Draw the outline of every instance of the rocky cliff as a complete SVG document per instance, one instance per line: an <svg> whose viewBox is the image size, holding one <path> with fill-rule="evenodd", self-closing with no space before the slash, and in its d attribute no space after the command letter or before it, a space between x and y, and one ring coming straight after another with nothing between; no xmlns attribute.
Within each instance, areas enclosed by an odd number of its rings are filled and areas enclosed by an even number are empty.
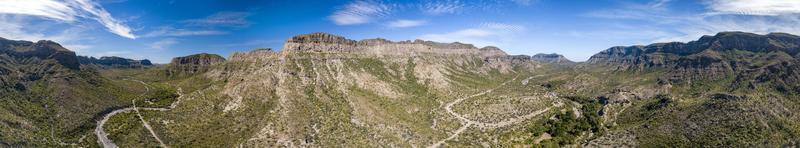
<svg viewBox="0 0 800 148"><path fill-rule="evenodd" d="M286 53L307 52L342 53L352 53L365 55L388 56L414 56L426 54L445 55L478 55L486 57L506 56L505 52L495 47L490 47L478 48L470 44L465 44L456 42L452 43L441 43L419 40L394 42L383 39L369 39L358 41L347 39L343 37L324 33L313 33L293 37L287 40L283 48Z"/></svg>
<svg viewBox="0 0 800 148"><path fill-rule="evenodd" d="M227 60L220 55L204 53L197 54L181 57L172 58L171 63L167 65L167 74L170 76L201 73L206 71L214 65L223 63Z"/></svg>

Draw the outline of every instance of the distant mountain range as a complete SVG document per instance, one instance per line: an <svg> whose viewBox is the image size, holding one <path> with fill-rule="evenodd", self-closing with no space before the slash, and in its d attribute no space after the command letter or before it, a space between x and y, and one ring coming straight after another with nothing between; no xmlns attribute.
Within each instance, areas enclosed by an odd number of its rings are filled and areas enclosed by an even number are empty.
<svg viewBox="0 0 800 148"><path fill-rule="evenodd" d="M686 43L658 43L645 46L618 46L599 52L585 62L573 62L557 54L509 55L497 47L478 47L463 43L441 43L429 41L391 41L383 39L352 40L323 32L289 37L280 51L262 49L232 54L230 58L204 53L174 58L169 64L155 65L148 60L135 60L118 57L81 57L51 41L28 42L0 39L0 102L0 146L17 147L93 147L113 145L124 147L168 146L173 147L530 147L738 147L792 147L800 143L800 80L800 37L784 33L758 34L739 32L723 32ZM108 117L102 128L95 127L103 117Z"/></svg>
<svg viewBox="0 0 800 148"><path fill-rule="evenodd" d="M99 58L83 56L78 56L79 63L83 65L90 65L107 66L119 68L139 68L149 66L153 66L153 65L150 60L145 59L141 60L136 60L119 57L113 56L104 56Z"/></svg>

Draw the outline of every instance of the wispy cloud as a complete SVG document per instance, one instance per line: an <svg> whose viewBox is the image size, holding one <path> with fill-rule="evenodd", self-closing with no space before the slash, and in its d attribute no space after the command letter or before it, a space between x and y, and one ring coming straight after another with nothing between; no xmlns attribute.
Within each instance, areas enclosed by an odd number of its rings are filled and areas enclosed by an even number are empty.
<svg viewBox="0 0 800 148"><path fill-rule="evenodd" d="M795 14L800 13L800 1L794 0L711 0L707 2L708 7L711 11L711 13L718 14L730 14L753 15L761 15L774 16L788 14Z"/></svg>
<svg viewBox="0 0 800 148"><path fill-rule="evenodd" d="M426 2L421 5L421 9L428 14L438 15L439 14L451 14L460 12L466 6L461 1L455 0L444 0L442 1L432 1Z"/></svg>
<svg viewBox="0 0 800 148"><path fill-rule="evenodd" d="M372 21L377 17L387 16L392 10L391 6L380 2L374 1L354 1L340 8L329 17L335 24L340 25L354 25L368 23Z"/></svg>
<svg viewBox="0 0 800 148"><path fill-rule="evenodd" d="M167 48L170 46L174 45L178 43L177 39L173 38L167 38L156 42L150 43L148 46L153 49L159 49L159 50Z"/></svg>
<svg viewBox="0 0 800 148"><path fill-rule="evenodd" d="M110 32L114 33L123 37L134 39L137 37L133 34L132 35L132 30L126 25L112 17L113 16L98 4L89 0L76 0L79 7L83 9L83 11L88 12L92 17L87 17L95 20L99 22L107 28Z"/></svg>
<svg viewBox="0 0 800 148"><path fill-rule="evenodd" d="M50 40L58 42L68 49L78 52L84 51L93 47L80 42L93 39L92 37L88 37L83 33L86 29L82 27L71 27L50 33L44 33L42 28L48 28L52 25L61 25L59 24L53 24L41 25L33 27L30 25L31 17L27 16L0 14L0 37L15 40L26 40L30 41L45 40Z"/></svg>
<svg viewBox="0 0 800 148"><path fill-rule="evenodd" d="M418 37L421 39L442 42L462 42L471 43L475 44L479 46L499 46L509 44L513 40L515 36L525 32L526 28L521 25L498 23L484 23L476 27L463 29L451 32L442 33L434 34L425 34Z"/></svg>
<svg viewBox="0 0 800 148"><path fill-rule="evenodd" d="M401 28L414 27L424 25L428 22L424 20L414 20L400 19L398 20L392 21L387 24L388 27L391 28Z"/></svg>
<svg viewBox="0 0 800 148"><path fill-rule="evenodd" d="M619 8L615 8L593 11L586 14L587 16L599 18L616 19L625 19L648 20L669 20L674 14L667 12L669 11L668 7L671 0L656 0L646 3L622 3Z"/></svg>
<svg viewBox="0 0 800 148"><path fill-rule="evenodd" d="M199 26L217 26L240 27L246 27L250 25L250 23L247 19L250 15L250 13L244 12L218 12L205 18L195 19L191 19L182 21L182 22L190 25Z"/></svg>
<svg viewBox="0 0 800 148"><path fill-rule="evenodd" d="M53 20L71 23L80 20L79 18L83 18L95 20L107 28L108 31L123 37L134 39L136 38L131 29L126 25L112 17L105 9L95 2L88 0L60 1L53 0L4 0L0 2L0 13L7 14L26 15L43 17Z"/></svg>
<svg viewBox="0 0 800 148"><path fill-rule="evenodd" d="M724 31L739 31L759 33L784 32L796 34L800 33L800 22L800 2L793 1L773 0L754 1L746 0L712 0L702 3L708 6L700 13L687 13L670 9L670 0L659 0L646 3L627 3L618 8L590 12L588 16L597 18L610 19L637 20L633 22L620 22L629 24L630 27L621 28L607 27L612 29L592 31L589 32L605 32L607 37L614 32L626 34L637 32L644 34L648 32L650 39L654 42L687 41L695 40L703 35L712 35ZM642 21L648 25L641 25Z"/></svg>
<svg viewBox="0 0 800 148"><path fill-rule="evenodd" d="M227 34L228 32L216 30L194 30L182 29L178 29L171 27L161 27L160 29L150 32L144 35L143 37L173 37L194 36L201 36L216 35L220 35Z"/></svg>

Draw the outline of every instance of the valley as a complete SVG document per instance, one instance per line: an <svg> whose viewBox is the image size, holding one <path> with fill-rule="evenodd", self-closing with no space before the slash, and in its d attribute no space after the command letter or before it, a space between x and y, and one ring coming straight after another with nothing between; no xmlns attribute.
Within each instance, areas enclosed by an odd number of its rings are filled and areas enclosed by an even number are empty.
<svg viewBox="0 0 800 148"><path fill-rule="evenodd" d="M613 47L594 55L587 62L572 62L558 54L508 55L497 47L478 47L464 43L441 43L429 41L391 41L383 39L354 40L326 33L303 34L286 39L281 50L263 49L235 53L228 57L203 53L174 58L169 64L152 64L147 60L133 60L116 57L98 58L77 57L65 49L56 43L38 42L57 50L47 50L57 56L32 56L18 53L21 46L35 43L20 41L4 41L0 65L3 93L1 97L8 105L0 107L0 132L14 134L0 136L0 145L14 147L615 147L768 146L796 146L800 127L800 110L798 57L800 37L781 33L763 35L740 32L723 32L686 43L659 43L643 46ZM31 71L26 70L41 65L49 66ZM36 75L35 80L24 75Z"/></svg>

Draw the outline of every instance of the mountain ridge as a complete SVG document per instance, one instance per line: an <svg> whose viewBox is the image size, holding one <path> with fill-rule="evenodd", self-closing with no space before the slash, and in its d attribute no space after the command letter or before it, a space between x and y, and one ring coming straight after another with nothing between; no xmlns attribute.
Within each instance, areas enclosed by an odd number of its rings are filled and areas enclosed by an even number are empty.
<svg viewBox="0 0 800 148"><path fill-rule="evenodd" d="M480 55L488 57L497 56L506 56L507 54L498 48L490 46L478 48L471 44L466 44L457 42L451 43L441 43L430 41L417 40L411 41L403 41L395 42L384 39L367 39L359 41L348 39L344 37L326 33L312 33L295 36L288 39L285 43L281 52L337 52L376 55L397 56L425 54L427 53L438 54L467 54Z"/></svg>
<svg viewBox="0 0 800 148"><path fill-rule="evenodd" d="M28 58L29 57L35 57L41 59L54 59L60 64L70 69L78 70L80 65L76 56L75 52L69 50L63 47L59 44L55 42L47 40L42 40L35 42L27 41L9 40L4 38L0 38L0 52L7 54Z"/></svg>
<svg viewBox="0 0 800 148"><path fill-rule="evenodd" d="M137 60L120 57L114 56L103 56L98 59L98 58L86 56L78 56L78 61L79 59L80 64L85 65L92 65L92 64L96 65L116 67L127 68L139 68L153 65L151 61L147 59Z"/></svg>

